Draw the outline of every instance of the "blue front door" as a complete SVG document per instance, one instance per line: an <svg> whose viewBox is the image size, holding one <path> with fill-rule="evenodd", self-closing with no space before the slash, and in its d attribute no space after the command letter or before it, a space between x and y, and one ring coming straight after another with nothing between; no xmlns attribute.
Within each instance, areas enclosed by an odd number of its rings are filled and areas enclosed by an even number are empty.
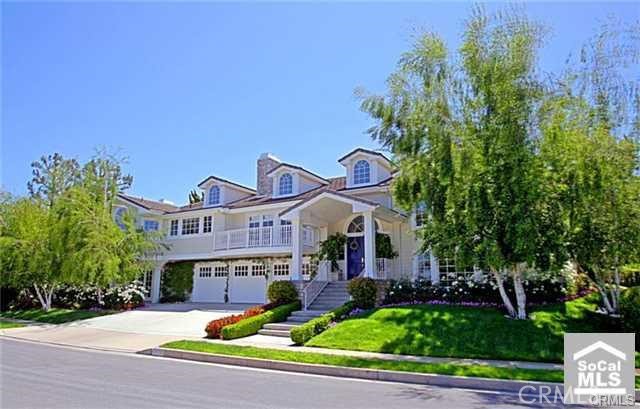
<svg viewBox="0 0 640 409"><path fill-rule="evenodd" d="M364 237L360 236L361 237L347 237L347 279L353 278L357 276L361 273L364 268Z"/></svg>

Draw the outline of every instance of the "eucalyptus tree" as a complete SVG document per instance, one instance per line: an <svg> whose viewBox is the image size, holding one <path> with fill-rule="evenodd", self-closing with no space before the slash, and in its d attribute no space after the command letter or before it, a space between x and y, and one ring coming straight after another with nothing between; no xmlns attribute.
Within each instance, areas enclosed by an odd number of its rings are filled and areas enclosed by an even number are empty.
<svg viewBox="0 0 640 409"><path fill-rule="evenodd" d="M362 106L378 123L369 130L372 137L391 150L401 169L394 182L393 191L397 202L408 210L424 204L427 210L426 224L420 232L425 250L430 248L438 257L456 257L456 264L473 265L491 273L495 280L508 313L515 318L526 319L526 296L523 286L524 274L531 269L554 269L562 264L562 230L551 203L545 200L542 165L536 156L535 112L542 100L543 92L536 70L537 53L543 38L543 29L516 11L503 12L490 16L477 7L466 24L462 45L457 55L451 55L442 39L430 32L418 38L413 49L402 56L396 72L388 78L388 96L367 96ZM513 280L517 304L515 308L504 286L505 277Z"/></svg>

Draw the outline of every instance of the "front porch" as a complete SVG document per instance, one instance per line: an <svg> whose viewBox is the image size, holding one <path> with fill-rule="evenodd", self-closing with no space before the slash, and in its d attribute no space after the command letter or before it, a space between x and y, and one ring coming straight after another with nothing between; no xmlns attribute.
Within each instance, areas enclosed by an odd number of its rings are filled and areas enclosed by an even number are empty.
<svg viewBox="0 0 640 409"><path fill-rule="evenodd" d="M302 301L305 309L309 307L329 283L335 281L345 281L358 277L366 277L374 279L389 279L401 274L401 264L390 258L376 257L376 241L378 235L387 235L392 243L398 238L392 233L400 231L400 224L406 220L405 216L372 201L332 192L323 192L318 195L286 210L280 214L281 219L290 220L293 229L291 261L292 280L301 282ZM311 226L319 232L319 241L324 242L329 236L339 233L346 236L342 260L337 261L336 265L324 260L317 267L315 276L310 281L304 281L303 270L303 250L304 238L302 234L304 226Z"/></svg>

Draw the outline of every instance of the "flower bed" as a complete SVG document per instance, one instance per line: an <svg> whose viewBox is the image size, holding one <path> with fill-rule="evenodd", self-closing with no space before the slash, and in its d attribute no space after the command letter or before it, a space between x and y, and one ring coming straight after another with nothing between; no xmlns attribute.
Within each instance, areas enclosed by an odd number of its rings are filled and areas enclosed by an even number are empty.
<svg viewBox="0 0 640 409"><path fill-rule="evenodd" d="M495 307L503 304L495 283L486 278L481 281L454 281L448 286L434 285L428 280L421 279L414 282L406 280L390 281L386 289L383 305L390 306L422 304L441 305L459 305L473 307ZM562 302L581 297L591 292L587 289L582 289L573 294L568 294L563 284L560 280L545 279L536 281L526 281L524 285L527 296L527 303L533 305L542 305ZM514 290L507 285L506 291L511 292Z"/></svg>

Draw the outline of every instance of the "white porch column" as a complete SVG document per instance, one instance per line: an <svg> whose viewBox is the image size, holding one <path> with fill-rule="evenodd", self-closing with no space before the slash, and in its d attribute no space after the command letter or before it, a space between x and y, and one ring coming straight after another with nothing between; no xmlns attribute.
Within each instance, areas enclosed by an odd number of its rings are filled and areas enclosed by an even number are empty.
<svg viewBox="0 0 640 409"><path fill-rule="evenodd" d="M151 303L158 303L160 300L160 294L161 274L165 263L161 262L156 264L153 271L152 275L151 292Z"/></svg>
<svg viewBox="0 0 640 409"><path fill-rule="evenodd" d="M376 276L376 253L375 255L376 246L375 239L376 241L375 221L373 215L373 211L367 211L363 213L364 219L364 246L365 272L363 276L373 278Z"/></svg>
<svg viewBox="0 0 640 409"><path fill-rule="evenodd" d="M291 280L302 280L302 259L304 246L303 239L303 228L299 212L296 212L291 220L292 226L292 245Z"/></svg>

